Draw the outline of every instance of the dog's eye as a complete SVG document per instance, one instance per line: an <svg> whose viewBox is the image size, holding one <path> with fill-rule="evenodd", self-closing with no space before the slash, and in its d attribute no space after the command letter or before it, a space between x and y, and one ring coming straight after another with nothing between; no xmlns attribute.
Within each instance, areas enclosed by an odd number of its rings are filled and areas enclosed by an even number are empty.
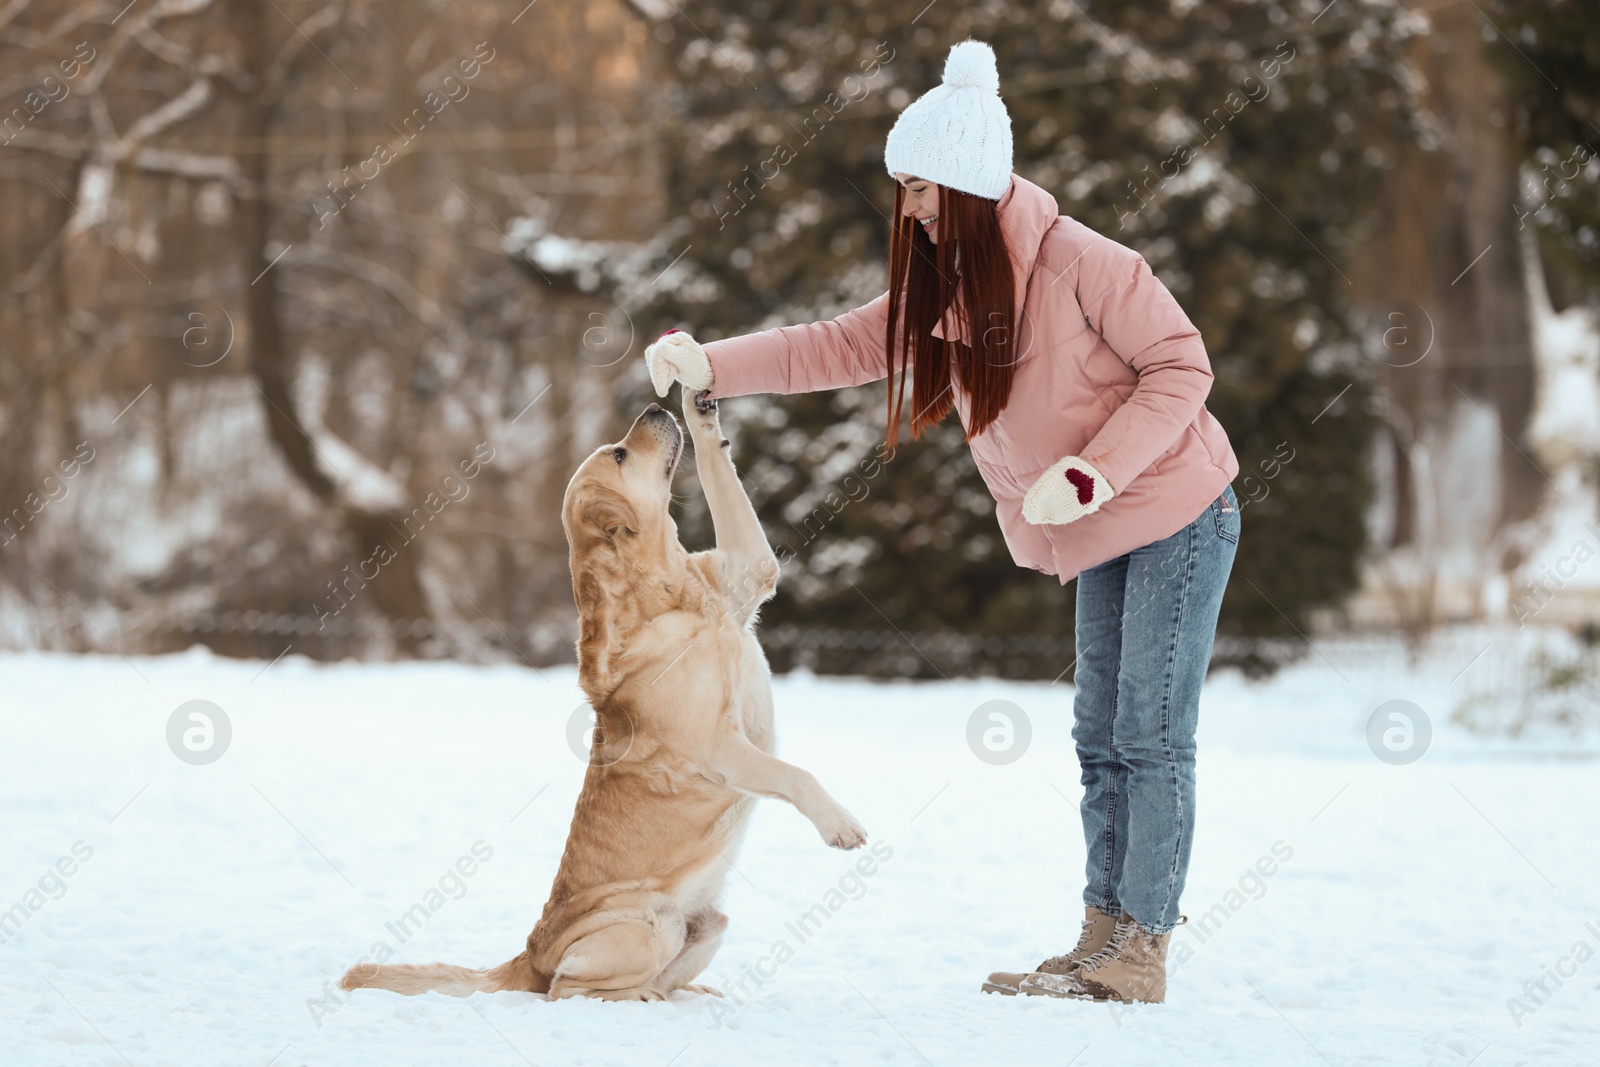
<svg viewBox="0 0 1600 1067"><path fill-rule="evenodd" d="M627 454L627 449L620 447L613 449L613 455L616 461L619 465L623 462Z"/></svg>

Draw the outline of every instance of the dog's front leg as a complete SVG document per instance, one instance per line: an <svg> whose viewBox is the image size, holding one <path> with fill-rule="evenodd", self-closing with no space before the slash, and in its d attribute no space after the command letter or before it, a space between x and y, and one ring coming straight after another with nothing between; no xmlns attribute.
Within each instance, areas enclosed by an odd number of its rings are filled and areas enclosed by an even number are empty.
<svg viewBox="0 0 1600 1067"><path fill-rule="evenodd" d="M717 402L702 395L691 396L685 391L684 414L694 443L697 469L712 520L728 602L740 626L750 619L758 607L776 591L779 566L731 460L729 443L722 435L717 416Z"/></svg>
<svg viewBox="0 0 1600 1067"><path fill-rule="evenodd" d="M744 792L787 800L812 822L828 845L842 849L855 849L866 842L866 831L821 785L813 774L762 751L741 734L732 734L725 737L710 755L703 771L706 777Z"/></svg>

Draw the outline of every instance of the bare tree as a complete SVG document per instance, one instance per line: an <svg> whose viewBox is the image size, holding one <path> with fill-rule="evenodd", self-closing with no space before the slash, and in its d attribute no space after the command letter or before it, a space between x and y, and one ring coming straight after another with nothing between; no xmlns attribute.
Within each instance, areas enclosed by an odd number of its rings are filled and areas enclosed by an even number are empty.
<svg viewBox="0 0 1600 1067"><path fill-rule="evenodd" d="M38 516L0 559L0 580L39 612L68 620L85 599L118 612L146 648L203 639L227 651L276 654L290 629L312 655L378 649L563 658L570 600L556 506L572 457L600 438L638 374L632 360L584 360L584 333L612 309L516 260L506 232L524 216L583 240L648 239L661 216L656 138L648 123L651 72L644 17L620 0L578 8L419 4L168 0L129 7L16 0L0 7L6 98L47 103L0 125L0 328L0 386L0 502L17 501L86 432L101 445L76 498ZM124 529L93 528L111 514Z"/></svg>

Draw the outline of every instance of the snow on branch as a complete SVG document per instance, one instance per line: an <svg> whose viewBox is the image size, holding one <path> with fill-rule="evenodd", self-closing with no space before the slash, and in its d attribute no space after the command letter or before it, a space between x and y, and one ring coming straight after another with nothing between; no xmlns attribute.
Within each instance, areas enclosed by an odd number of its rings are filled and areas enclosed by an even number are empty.
<svg viewBox="0 0 1600 1067"><path fill-rule="evenodd" d="M669 0L629 0L629 4L639 13L647 19L654 21L661 21L671 18L677 9Z"/></svg>
<svg viewBox="0 0 1600 1067"><path fill-rule="evenodd" d="M513 257L521 259L547 278L561 277L584 293L595 293L603 287L611 289L613 298L623 307L639 307L661 297L672 296L689 303L704 303L716 298L719 284L684 255L689 250L679 228L667 228L646 242L594 241L563 236L550 231L541 219L515 216L508 223L504 249Z"/></svg>
<svg viewBox="0 0 1600 1067"><path fill-rule="evenodd" d="M407 502L407 494L399 480L367 459L358 451L320 423L312 425L308 419L305 428L321 461L334 476L335 496L342 504L355 510L368 513L381 513L402 508Z"/></svg>

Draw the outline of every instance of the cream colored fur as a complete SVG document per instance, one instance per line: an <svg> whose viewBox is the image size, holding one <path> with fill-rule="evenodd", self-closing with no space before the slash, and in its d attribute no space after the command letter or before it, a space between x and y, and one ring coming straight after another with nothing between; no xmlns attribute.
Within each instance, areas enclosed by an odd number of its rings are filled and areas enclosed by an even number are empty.
<svg viewBox="0 0 1600 1067"><path fill-rule="evenodd" d="M682 433L672 415L652 403L621 442L598 449L578 468L562 505L580 624L579 679L597 715L596 738L561 863L545 908L519 956L488 971L448 965L366 964L349 970L343 988L380 988L402 993L522 990L562 997L656 1000L678 989L716 992L692 983L715 954L728 919L717 907L724 880L756 796L786 799L812 822L828 845L849 850L865 843L866 833L808 772L775 758L770 673L752 626L758 607L775 592L778 564L736 475L718 425L715 401L696 398L684 410L716 536L716 549L691 554L681 546L669 510L671 477L682 449Z"/></svg>

